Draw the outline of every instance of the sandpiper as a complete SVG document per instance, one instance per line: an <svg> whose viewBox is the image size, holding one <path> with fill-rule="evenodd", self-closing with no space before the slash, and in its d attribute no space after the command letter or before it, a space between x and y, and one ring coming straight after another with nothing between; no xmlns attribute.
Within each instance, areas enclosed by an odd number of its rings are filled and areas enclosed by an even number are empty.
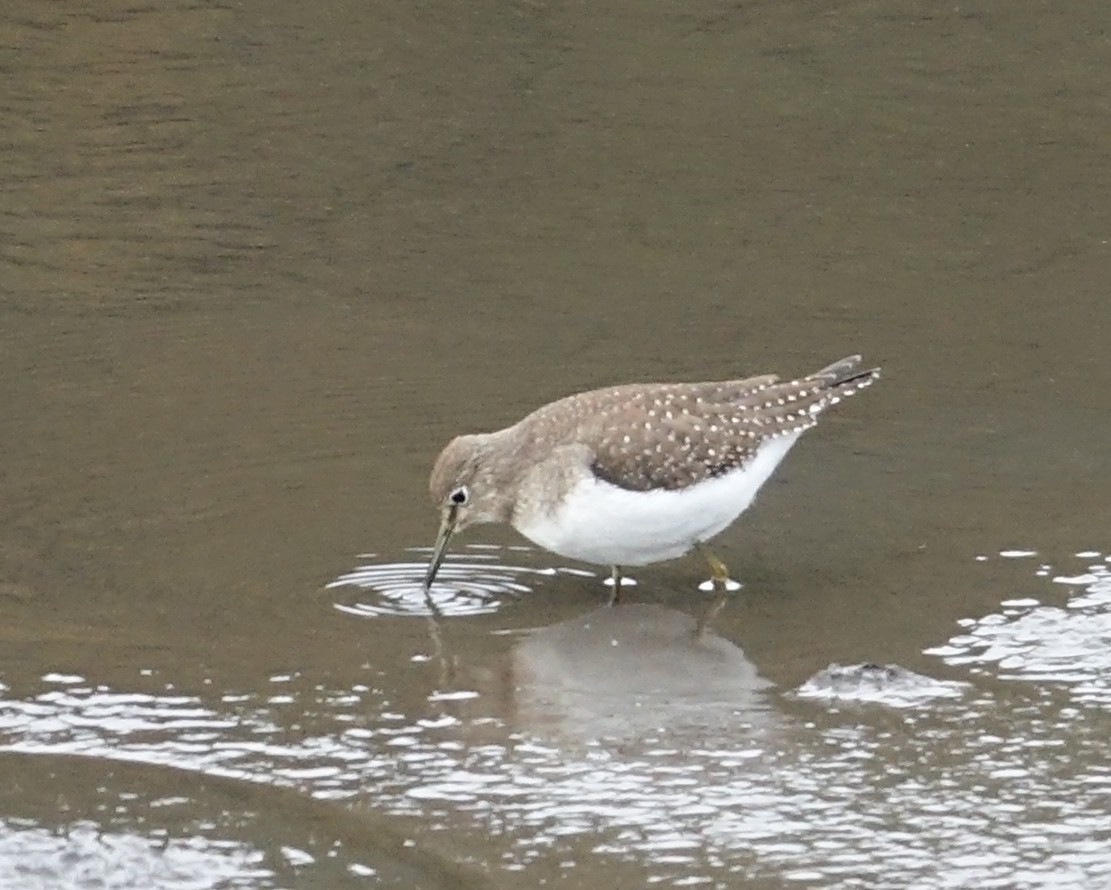
<svg viewBox="0 0 1111 890"><path fill-rule="evenodd" d="M454 533L478 523L508 523L532 542L561 556L610 567L613 581L611 603L620 596L622 567L648 565L700 550L709 564L714 588L723 594L729 570L705 545L740 516L801 434L814 425L825 409L870 384L878 377L879 368L860 369L861 356L849 356L807 376L782 383L775 374L719 382L630 384L575 394L543 406L511 426L496 432L456 436L439 455L430 478L431 497L441 511L441 523L423 588L428 592Z"/></svg>

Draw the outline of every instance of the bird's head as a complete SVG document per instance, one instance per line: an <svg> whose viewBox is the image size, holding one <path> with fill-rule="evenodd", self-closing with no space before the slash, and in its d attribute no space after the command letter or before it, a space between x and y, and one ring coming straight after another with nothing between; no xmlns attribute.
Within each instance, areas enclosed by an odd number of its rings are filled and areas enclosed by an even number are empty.
<svg viewBox="0 0 1111 890"><path fill-rule="evenodd" d="M496 463L491 456L491 436L486 434L458 436L445 447L436 461L431 474L429 488L433 502L441 511L441 522L425 581L425 591L429 588L446 554L448 544L454 534L474 524L508 521L512 508L512 501L508 491L498 485L495 477Z"/></svg>

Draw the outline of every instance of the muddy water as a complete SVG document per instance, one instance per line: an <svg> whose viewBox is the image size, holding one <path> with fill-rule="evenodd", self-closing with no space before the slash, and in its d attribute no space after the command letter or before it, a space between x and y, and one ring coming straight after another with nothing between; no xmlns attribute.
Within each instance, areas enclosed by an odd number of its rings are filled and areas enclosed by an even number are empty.
<svg viewBox="0 0 1111 890"><path fill-rule="evenodd" d="M0 14L3 162L0 179L0 887L622 886L1104 887L1111 882L1109 620L1111 380L1106 292L1111 275L1105 14L1020 0L992 10L919 3L640 4L440 3L49 4L12 0ZM612 381L807 371L856 350L885 367L884 380L809 433L720 549L744 587L701 641L690 634L704 570L692 559L640 571L627 608L607 612L602 579L494 529L470 532L444 571L453 591L435 619L412 592L436 524L424 490L430 460L453 432L498 427L554 396ZM806 695L804 682L831 664L894 663L928 678L923 695Z"/></svg>

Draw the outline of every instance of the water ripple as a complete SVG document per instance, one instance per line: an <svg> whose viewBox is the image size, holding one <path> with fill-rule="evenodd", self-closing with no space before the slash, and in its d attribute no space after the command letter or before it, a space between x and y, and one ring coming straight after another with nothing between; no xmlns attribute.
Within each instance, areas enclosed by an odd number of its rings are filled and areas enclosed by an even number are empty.
<svg viewBox="0 0 1111 890"><path fill-rule="evenodd" d="M369 562L343 575L326 585L326 589L339 591L334 605L337 610L361 617L404 616L426 616L434 613L458 617L492 613L533 589L537 581L559 575L592 576L589 572L568 568L539 568L502 561L505 556L532 553L531 548L473 544L453 552L441 567L431 591L425 593L423 584L432 548L410 548L409 552L422 554L422 560L399 562ZM375 559L377 554L366 554L363 559Z"/></svg>
<svg viewBox="0 0 1111 890"><path fill-rule="evenodd" d="M1078 590L1061 606L1044 604L1036 598L1026 597L1003 601L999 610L979 618L962 621L964 632L951 638L946 644L927 650L927 654L939 656L952 665L967 666L973 674L992 673L1004 679L1065 685L1077 703L1111 708L1111 568L1105 563L1098 563L1075 575L1057 575L1052 582Z"/></svg>
<svg viewBox="0 0 1111 890"><path fill-rule="evenodd" d="M107 832L95 821L82 820L66 826L64 833L15 820L0 820L0 885L13 888L51 888L55 890L87 890L92 887L162 887L177 890L202 890L216 886L236 887L261 886L270 873L263 865L262 853L243 843L222 842L200 837L177 839L160 847L149 838L133 832Z"/></svg>

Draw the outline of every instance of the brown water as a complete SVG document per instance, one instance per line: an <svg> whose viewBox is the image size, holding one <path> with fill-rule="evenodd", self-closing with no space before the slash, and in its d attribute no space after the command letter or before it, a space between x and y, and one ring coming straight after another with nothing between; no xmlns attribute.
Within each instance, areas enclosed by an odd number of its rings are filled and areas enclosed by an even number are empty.
<svg viewBox="0 0 1111 890"><path fill-rule="evenodd" d="M8 1L0 13L0 407L0 887L781 887L1104 887L1111 884L1111 539L1111 308L1111 143L1106 10L1023 0L985 8L913 2L607 4L326 2L165 3ZM885 367L882 383L838 409L797 447L750 513L717 546L744 586L700 643L689 634L704 569L694 558L639 571L628 607L607 612L601 578L488 528L467 534L447 569L459 592L432 622L412 589L436 527L425 484L434 455L453 432L497 428L553 397L608 382L806 372L854 350ZM935 681L919 696L794 693L830 663L893 662Z"/></svg>

